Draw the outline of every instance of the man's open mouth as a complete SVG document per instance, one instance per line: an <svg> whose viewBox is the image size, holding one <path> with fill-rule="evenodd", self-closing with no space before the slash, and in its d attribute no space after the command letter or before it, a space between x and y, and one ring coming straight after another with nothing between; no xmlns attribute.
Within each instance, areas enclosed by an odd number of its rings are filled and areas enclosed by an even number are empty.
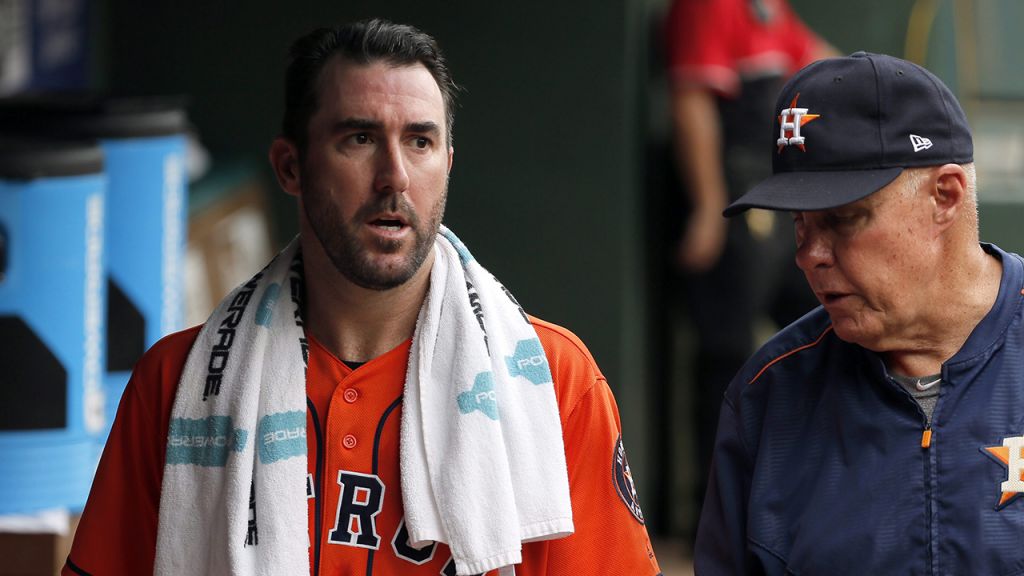
<svg viewBox="0 0 1024 576"><path fill-rule="evenodd" d="M402 229L405 225L402 221L393 219L374 219L370 224L376 227L383 228L384 230L397 232Z"/></svg>

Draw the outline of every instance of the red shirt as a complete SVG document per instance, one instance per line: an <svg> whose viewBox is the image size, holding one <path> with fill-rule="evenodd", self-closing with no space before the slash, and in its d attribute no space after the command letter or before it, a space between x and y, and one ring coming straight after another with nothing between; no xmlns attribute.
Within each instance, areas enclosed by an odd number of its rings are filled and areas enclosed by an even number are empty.
<svg viewBox="0 0 1024 576"><path fill-rule="evenodd" d="M743 80L767 76L788 76L812 61L815 49L821 41L795 15L785 0L675 0L665 22L665 33L668 45L669 71L674 81L695 83L707 86L723 96L738 96Z"/></svg>
<svg viewBox="0 0 1024 576"><path fill-rule="evenodd" d="M309 501L310 573L337 576L456 574L448 547L441 543L417 552L406 545L402 528L403 509L399 481L399 427L410 340L353 371L307 334L311 346L307 376L307 423L308 469L313 490ZM550 362L562 425L576 533L567 538L524 544L517 576L654 575L659 572L620 446L621 430L616 403L604 377L581 340L565 329L533 318L533 323ZM141 358L126 389L62 575L152 574L153 570L160 493L169 420L182 368L200 327L166 336ZM345 500L340 475L377 477L383 487L378 513L364 516L371 526L355 526L349 514L339 515ZM349 532L368 530L377 537L375 546L350 544Z"/></svg>

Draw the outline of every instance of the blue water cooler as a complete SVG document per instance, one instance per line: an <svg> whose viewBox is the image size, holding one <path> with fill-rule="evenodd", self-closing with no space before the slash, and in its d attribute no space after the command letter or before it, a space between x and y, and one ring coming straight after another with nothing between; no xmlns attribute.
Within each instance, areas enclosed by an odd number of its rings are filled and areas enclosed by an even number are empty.
<svg viewBox="0 0 1024 576"><path fill-rule="evenodd" d="M133 367L144 351L164 335L183 328L184 257L187 237L186 114L180 99L152 97L119 97L59 94L33 95L0 100L0 127L53 137L98 139L104 153L108 182L106 199L106 359L104 385L106 403L107 429L100 436L101 447Z"/></svg>
<svg viewBox="0 0 1024 576"><path fill-rule="evenodd" d="M84 505L95 469L95 441L105 426L103 391L105 315L104 248L104 197L106 184L102 150L96 143L47 142L7 137L0 138L0 387L0 514L24 513L47 508L75 508Z"/></svg>

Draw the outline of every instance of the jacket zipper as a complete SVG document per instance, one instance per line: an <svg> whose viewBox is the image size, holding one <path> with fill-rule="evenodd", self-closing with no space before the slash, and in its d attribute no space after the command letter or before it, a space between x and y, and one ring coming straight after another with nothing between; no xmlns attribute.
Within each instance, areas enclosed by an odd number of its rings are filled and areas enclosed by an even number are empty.
<svg viewBox="0 0 1024 576"><path fill-rule="evenodd" d="M932 430L930 424L925 427L922 438L922 447L925 452L925 467L926 521L928 556L928 573L938 574L936 566L936 548L937 542L935 536L936 529L934 516L935 512L934 496L935 482L935 452L932 446Z"/></svg>
<svg viewBox="0 0 1024 576"><path fill-rule="evenodd" d="M890 378L891 384L897 387L915 406L924 424L920 444L924 458L925 511L926 515L927 557L927 564L926 573L938 574L936 566L937 548L937 539L935 538L934 501L933 497L936 461L932 424L936 418L941 400L941 394L932 411L931 418L926 414L916 399L897 382Z"/></svg>
<svg viewBox="0 0 1024 576"><path fill-rule="evenodd" d="M925 464L926 520L928 555L928 566L927 573L939 574L938 563L938 553L937 522L935 516L935 499L934 494L937 475L937 456L934 445L933 424L939 413L942 397L941 392L933 409L930 418L922 413L924 420L924 429L922 434L921 445L924 452ZM946 381L946 375L943 373L943 381Z"/></svg>

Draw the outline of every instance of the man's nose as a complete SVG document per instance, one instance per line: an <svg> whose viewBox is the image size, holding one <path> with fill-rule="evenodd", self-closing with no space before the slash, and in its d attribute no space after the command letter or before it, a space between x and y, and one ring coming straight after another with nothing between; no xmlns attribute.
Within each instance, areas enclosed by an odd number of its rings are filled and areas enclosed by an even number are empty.
<svg viewBox="0 0 1024 576"><path fill-rule="evenodd" d="M819 230L809 227L798 234L796 257L796 262L799 268L805 272L821 267L831 266L834 262L834 252L828 236Z"/></svg>
<svg viewBox="0 0 1024 576"><path fill-rule="evenodd" d="M398 143L389 143L388 145L379 149L376 160L377 164L374 185L375 190L382 193L400 193L406 191L409 185L409 178L406 166L406 160L403 155L401 147Z"/></svg>

